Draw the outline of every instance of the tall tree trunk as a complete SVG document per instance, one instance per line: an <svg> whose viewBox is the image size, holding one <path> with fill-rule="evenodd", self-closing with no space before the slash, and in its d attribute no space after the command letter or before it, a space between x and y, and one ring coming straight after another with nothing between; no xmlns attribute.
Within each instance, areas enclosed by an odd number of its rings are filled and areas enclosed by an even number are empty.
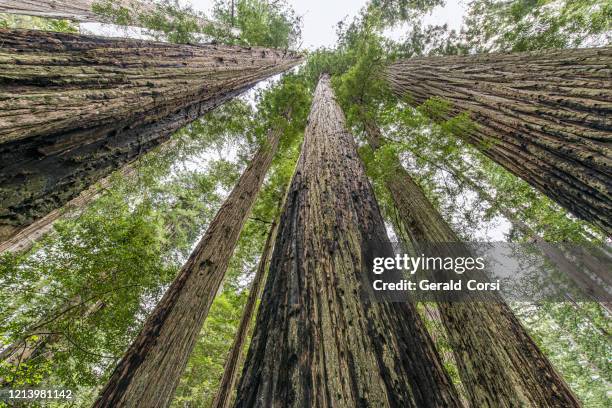
<svg viewBox="0 0 612 408"><path fill-rule="evenodd" d="M439 311L438 306L429 302L422 303L424 316L431 322L428 328L428 331L435 345L444 344L449 344ZM452 350L447 347L441 350L439 349L442 347L437 347L443 363L448 366L457 367L457 363ZM467 395L463 383L460 381L455 383L456 388L457 388L462 406L466 408L472 407L466 397Z"/></svg>
<svg viewBox="0 0 612 408"><path fill-rule="evenodd" d="M436 303L457 363L462 382L472 406L477 407L507 407L522 406L545 407L578 407L580 404L567 385L548 360L541 352L505 302L500 297L495 301L483 302L474 300ZM429 201L420 187L415 183L396 157L392 164L393 170L385 178L384 182L398 211L405 231L411 242L406 243L417 249L427 243L458 243L462 242ZM369 144L375 150L381 146L382 136L376 123L362 115Z"/></svg>
<svg viewBox="0 0 612 408"><path fill-rule="evenodd" d="M55 209L42 218L22 229L9 239L0 243L0 255L4 252L11 252L16 253L29 251L36 242L52 230L54 224L58 219L75 217L82 213L87 207L91 203L99 197L101 193L111 185L111 181L115 174L119 174L122 178L130 178L137 174L137 171L132 164L126 164L116 172L105 177L81 192L79 195L71 200L61 208ZM171 139L155 149L157 153L166 152L174 148L177 144L177 139Z"/></svg>
<svg viewBox="0 0 612 408"><path fill-rule="evenodd" d="M260 298L266 273L270 260L278 227L277 221L274 221L270 228L258 266L241 319L237 332L228 357L224 366L224 372L221 380L220 385L212 405L213 408L229 408L233 394L235 390L239 369L244 359L244 346L248 336L257 302Z"/></svg>
<svg viewBox="0 0 612 408"><path fill-rule="evenodd" d="M0 0L0 13L4 13L34 16L48 18L64 19L79 22L93 22L114 23L115 21L111 16L98 12L97 7L105 9L108 5L112 5L113 9L128 13L130 19L130 23L136 26L140 25L139 20L141 14L154 13L157 9L155 5L145 0L31 0ZM210 23L202 17L196 17L199 24L203 26Z"/></svg>
<svg viewBox="0 0 612 408"><path fill-rule="evenodd" d="M452 108L446 117L466 111L477 126L467 131L466 139L490 158L530 184L580 218L591 222L612 235L612 150L610 146L612 96L610 70L612 66L612 48L572 49L509 54L491 54L408 59L394 63L386 70L385 75L395 94L408 97L410 103L420 104L433 96L451 102Z"/></svg>
<svg viewBox="0 0 612 408"><path fill-rule="evenodd" d="M345 119L333 96L328 75L323 75L317 86L301 153L282 214L268 277L251 344L238 390L236 407L354 407L358 406L445 407L459 406L458 398L413 304L406 302L378 302L364 297L372 283L371 261L374 256L393 256L393 249L386 234L384 224L351 135L345 129Z"/></svg>
<svg viewBox="0 0 612 408"><path fill-rule="evenodd" d="M169 139L174 132L217 106L248 89L260 80L284 71L298 63L301 59L293 54L261 48L246 48L216 45L180 45L134 40L121 40L47 32L0 29L0 84L0 194L0 242L5 241L33 222L65 204L90 185Z"/></svg>
<svg viewBox="0 0 612 408"><path fill-rule="evenodd" d="M165 407L169 404L214 298L222 282L241 230L254 202L278 147L281 131L273 130L269 133L267 143L260 148L209 226L207 231L172 284L146 321L141 331L117 366L94 406L99 407Z"/></svg>

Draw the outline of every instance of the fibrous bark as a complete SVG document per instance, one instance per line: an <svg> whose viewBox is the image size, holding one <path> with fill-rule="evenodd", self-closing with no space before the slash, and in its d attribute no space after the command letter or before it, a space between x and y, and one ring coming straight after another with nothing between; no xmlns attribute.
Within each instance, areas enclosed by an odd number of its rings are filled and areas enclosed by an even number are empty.
<svg viewBox="0 0 612 408"><path fill-rule="evenodd" d="M533 341L506 303L499 297L490 297L486 303L477 299L455 302L438 301L437 305L469 402L474 407L509 407L522 406L545 407L579 407L580 403L559 374ZM459 238L429 201L422 190L413 180L396 157L391 165L394 170L386 175L384 181L399 215L409 245L417 251L431 243L438 244L452 243L449 255L458 256L470 256L469 248L461 248ZM375 150L381 146L382 136L378 127L372 119L362 116L369 144ZM445 277L434 274L433 279ZM465 277L470 279L470 272L466 272Z"/></svg>
<svg viewBox="0 0 612 408"><path fill-rule="evenodd" d="M259 261L256 273L251 286L249 294L234 341L224 367L223 375L216 395L212 405L213 408L229 408L238 378L239 370L244 358L243 352L250 329L257 302L260 299L267 270L270 261L277 230L278 224L275 220L271 226L264 247L262 255Z"/></svg>
<svg viewBox="0 0 612 408"><path fill-rule="evenodd" d="M377 302L362 296L372 285L371 261L374 256L392 256L393 252L379 210L352 137L344 128L345 119L333 96L328 76L322 76L315 92L302 152L284 206L262 302L259 309L255 330L238 390L236 407L301 407L459 407L456 393L440 362L439 357L412 302Z"/></svg>
<svg viewBox="0 0 612 408"><path fill-rule="evenodd" d="M205 234L176 278L146 321L141 331L117 366L94 406L99 407L166 407L170 402L215 296L222 282L243 225L248 216L278 146L281 132L277 129L270 131L267 142L259 150L214 218Z"/></svg>
<svg viewBox="0 0 612 408"><path fill-rule="evenodd" d="M121 40L57 33L17 30L0 30L0 193L0 243L33 222L67 203L90 185L169 139L174 132L217 106L248 89L260 80L289 69L301 60L294 54L262 48L247 48L216 45L180 45L134 40Z"/></svg>
<svg viewBox="0 0 612 408"><path fill-rule="evenodd" d="M465 138L487 156L530 184L577 216L598 226L608 233L612 234L612 151L610 147L612 124L609 118L612 113L612 47L587 49L571 49L509 54L495 54L418 58L396 62L386 69L385 75L393 91L399 95L407 96L410 103L420 104L433 96L451 102L452 108L446 117L466 111L477 126L468 132Z"/></svg>

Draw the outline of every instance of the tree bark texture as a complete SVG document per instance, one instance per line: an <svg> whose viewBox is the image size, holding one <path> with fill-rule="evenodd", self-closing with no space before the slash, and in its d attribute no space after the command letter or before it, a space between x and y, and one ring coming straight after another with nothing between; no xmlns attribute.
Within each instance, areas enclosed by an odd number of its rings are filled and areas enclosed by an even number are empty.
<svg viewBox="0 0 612 408"><path fill-rule="evenodd" d="M323 75L315 92L301 155L286 199L255 330L237 393L236 407L459 407L457 394L444 369L414 305L410 303L376 302L361 295L371 287L371 261L374 256L392 256L393 252L379 210L352 137L345 129L345 119L334 98L328 75Z"/></svg>
<svg viewBox="0 0 612 408"><path fill-rule="evenodd" d="M490 158L540 191L580 218L599 226L608 234L612 234L612 151L611 146L612 116L612 46L607 48L575 49L508 54L491 54L408 59L394 63L386 70L385 75L395 94L408 97L410 103L419 104L434 96L450 102L452 107L447 117L466 111L477 126L469 131L465 138Z"/></svg>
<svg viewBox="0 0 612 408"><path fill-rule="evenodd" d="M242 228L248 216L278 147L281 131L274 130L269 132L268 141L260 148L209 226L205 234L176 278L146 321L141 331L117 366L94 406L98 407L166 407L170 402L214 298L221 284Z"/></svg>
<svg viewBox="0 0 612 408"><path fill-rule="evenodd" d="M504 301L498 297L487 302L472 300L456 302L437 302L442 322L446 330L449 343L453 351L467 397L472 407L516 407L520 406L537 407L579 407L580 404L563 379L529 336L527 332ZM384 180L409 240L407 244L417 249L426 243L461 243L459 238L429 201L422 189L414 182L397 157L395 163L391 163L394 169ZM364 123L369 144L375 150L382 144L382 136L378 127L372 120L365 119ZM464 256L469 255L469 250L466 246ZM464 274L469 278L469 271Z"/></svg>
<svg viewBox="0 0 612 408"><path fill-rule="evenodd" d="M257 269L241 319L237 332L228 357L224 366L224 371L212 408L227 408L230 406L235 389L240 367L244 360L244 348L252 325L253 315L257 306L257 302L261 297L264 281L271 257L278 226L278 222L274 221L270 228Z"/></svg>
<svg viewBox="0 0 612 408"><path fill-rule="evenodd" d="M261 48L247 48L216 45L180 45L134 40L121 40L57 33L17 30L0 30L0 184L0 242L10 238L21 229L65 204L90 185L169 139L174 132L226 101L248 89L261 80L289 69L300 61L299 57L291 53Z"/></svg>

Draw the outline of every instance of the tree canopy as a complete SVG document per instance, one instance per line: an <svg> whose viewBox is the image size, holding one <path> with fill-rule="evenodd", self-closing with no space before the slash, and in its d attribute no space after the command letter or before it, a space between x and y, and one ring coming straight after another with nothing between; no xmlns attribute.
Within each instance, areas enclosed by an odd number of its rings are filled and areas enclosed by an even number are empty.
<svg viewBox="0 0 612 408"><path fill-rule="evenodd" d="M338 40L335 47L304 51L306 62L246 95L229 101L175 133L170 141L138 159L128 171L114 173L109 184L86 208L68 210L48 234L25 253L0 253L0 354L10 346L33 348L32 359L0 362L0 379L5 387L62 385L79 391L73 406L90 406L146 319L176 275L255 152L263 144L270 128L281 129L280 145L232 257L228 271L192 353L173 400L172 407L211 407L270 226L278 217L299 156L313 93L321 73L330 75L337 100L345 114L389 230L400 241L406 235L383 179L393 168L388 165L396 157L456 233L465 241L533 242L536 236L548 242L600 246L609 244L609 237L602 228L580 219L467 142L466 135L478 126L466 112L454 114L448 101L434 97L418 105L391 92L384 71L392 62L418 56L441 56L611 46L612 4L602 0L525 1L521 0L471 0L461 32L425 24L424 16L443 4L443 0L372 0L354 17L337 23ZM118 26L131 26L137 17L148 36L160 41L194 45L201 42L298 50L301 45L302 18L285 2L260 0L217 0L209 17L173 1L165 0L136 16L111 1L96 2L94 11L111 19ZM608 358L611 354L609 312L599 302L511 303L514 312L586 408L609 406L612 374ZM0 28L26 28L77 33L78 25L70 21L0 15ZM427 316L425 303L419 308L442 356L450 347L437 320ZM375 151L366 143L366 121L374 121L380 129L384 143ZM454 361L445 359L445 368L461 393L461 381ZM403 27L405 34L399 41L385 35L390 27Z"/></svg>

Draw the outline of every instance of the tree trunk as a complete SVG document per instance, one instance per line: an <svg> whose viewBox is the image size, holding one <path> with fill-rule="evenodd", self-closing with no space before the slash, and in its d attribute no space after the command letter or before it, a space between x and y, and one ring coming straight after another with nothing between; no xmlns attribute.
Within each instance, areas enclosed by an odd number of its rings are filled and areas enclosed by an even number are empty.
<svg viewBox="0 0 612 408"><path fill-rule="evenodd" d="M34 16L46 18L64 19L79 22L92 22L113 23L116 21L106 14L96 12L96 6L106 8L107 5L112 5L113 9L119 10L127 12L131 23L135 25L139 25L138 19L141 13L152 13L157 10L154 4L146 1L132 0L101 0L97 1L93 0L0 0L0 13L4 13ZM199 24L203 26L210 23L201 17L196 17Z"/></svg>
<svg viewBox="0 0 612 408"><path fill-rule="evenodd" d="M257 301L261 296L265 276L272 252L278 224L275 220L270 228L258 266L243 313L231 350L224 366L224 372L214 401L212 405L213 408L229 408L235 388L239 369L244 359L244 346L248 336Z"/></svg>
<svg viewBox="0 0 612 408"><path fill-rule="evenodd" d="M393 256L393 249L386 234L384 224L351 135L345 129L345 119L333 96L328 75L323 75L316 89L302 151L284 206L266 285L256 324L255 331L238 390L236 407L351 407L361 406L384 407L459 407L457 394L442 366L438 355L412 303L376 301L364 297L372 283L371 261L374 256Z"/></svg>
<svg viewBox="0 0 612 408"><path fill-rule="evenodd" d="M384 73L395 94L408 97L410 103L420 104L433 96L452 103L446 118L466 111L477 126L473 129L468 129L465 135L466 139L490 158L546 195L577 216L600 227L608 234L612 234L612 150L610 144L612 97L610 70L612 66L612 48L572 49L509 54L491 54L408 59L394 63Z"/></svg>
<svg viewBox="0 0 612 408"><path fill-rule="evenodd" d="M513 407L517 406L550 407L579 407L580 404L567 385L530 337L519 321L501 298L486 303L474 300L437 303L442 321L455 356L461 378L471 405L475 407ZM460 240L429 201L422 190L414 181L396 158L392 165L394 170L383 180L398 211L405 231L413 248L429 243L460 243ZM362 116L369 144L374 149L378 149L383 141L379 129L373 121ZM464 255L469 255L467 247Z"/></svg>
<svg viewBox="0 0 612 408"><path fill-rule="evenodd" d="M431 322L427 330L436 346L440 344L449 344L439 311L438 306L430 302L425 302L422 304L423 308L423 312L427 319ZM443 363L447 366L458 367L452 350L448 347L440 351L441 346L437 348ZM462 382L455 382L456 389L457 388L462 406L466 408L472 408L466 397L467 394Z"/></svg>
<svg viewBox="0 0 612 408"><path fill-rule="evenodd" d="M71 200L61 208L52 211L44 217L37 220L33 223L18 231L12 238L0 243L0 255L4 252L25 252L31 249L35 243L52 230L54 224L58 219L75 217L82 213L87 207L91 203L99 197L102 192L108 188L115 173L105 177L81 192L78 196ZM130 178L137 174L137 171L132 164L126 164L117 171L122 178ZM177 139L171 139L158 147L155 152L165 152L174 148L177 144Z"/></svg>
<svg viewBox="0 0 612 408"><path fill-rule="evenodd" d="M300 58L290 53L254 47L246 48L216 45L180 45L134 40L121 40L57 33L17 30L0 30L0 113L0 242L10 238L23 228L65 204L89 186L170 138L172 133L219 105L253 86L258 81L286 70L299 62Z"/></svg>
<svg viewBox="0 0 612 408"><path fill-rule="evenodd" d="M277 149L281 132L273 129L269 134L267 143L260 148L209 226L193 253L159 303L145 322L143 328L119 363L94 406L99 407L165 407L169 404L214 298L221 284L244 222L248 218L252 206Z"/></svg>

